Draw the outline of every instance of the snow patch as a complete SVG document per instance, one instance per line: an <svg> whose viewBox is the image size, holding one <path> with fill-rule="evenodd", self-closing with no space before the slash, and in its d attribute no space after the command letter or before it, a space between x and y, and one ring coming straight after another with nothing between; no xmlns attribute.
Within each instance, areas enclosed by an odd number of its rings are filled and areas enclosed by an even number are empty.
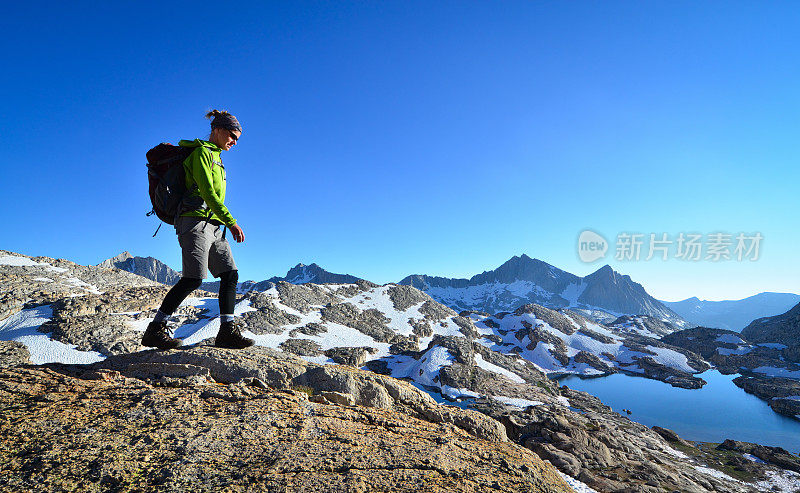
<svg viewBox="0 0 800 493"><path fill-rule="evenodd" d="M742 344L746 344L740 337L733 334L722 334L715 339L716 342L728 343L737 345Z"/></svg>
<svg viewBox="0 0 800 493"><path fill-rule="evenodd" d="M42 265L44 264L37 263L26 257L5 255L0 257L0 265L17 266L35 266Z"/></svg>
<svg viewBox="0 0 800 493"><path fill-rule="evenodd" d="M480 397L480 394L469 390L465 388L456 388L446 385L442 385L441 388L442 394L454 399L462 397L468 397L475 398Z"/></svg>
<svg viewBox="0 0 800 493"><path fill-rule="evenodd" d="M764 374L771 377L779 377L793 379L800 379L800 370L796 371L783 368L770 367L766 366L762 366L752 370L755 372Z"/></svg>
<svg viewBox="0 0 800 493"><path fill-rule="evenodd" d="M752 351L753 347L741 346L736 347L738 348L732 349L719 347L717 350L718 354L723 355L741 355L746 354Z"/></svg>
<svg viewBox="0 0 800 493"><path fill-rule="evenodd" d="M403 356L397 355L387 361L387 365L392 371L392 377L397 378L409 378L423 385L439 388L442 386L438 383L438 377L439 371L442 367L451 365L456 360L446 348L439 346L435 346L427 351L417 360L409 356Z"/></svg>
<svg viewBox="0 0 800 493"><path fill-rule="evenodd" d="M524 399L519 398L515 398L504 396L498 396L492 395L491 397L494 399L507 404L524 409L530 406L536 406L544 404L543 402Z"/></svg>
<svg viewBox="0 0 800 493"><path fill-rule="evenodd" d="M768 479L754 483L757 488L762 491L770 491L782 493L796 493L800 488L800 474L787 470L769 470L765 472Z"/></svg>
<svg viewBox="0 0 800 493"><path fill-rule="evenodd" d="M557 470L557 471L562 478L576 493L598 493L598 492L579 480Z"/></svg>
<svg viewBox="0 0 800 493"><path fill-rule="evenodd" d="M688 455L671 447L667 446L666 446L664 450L667 454L671 455L671 456L683 459L689 459Z"/></svg>
<svg viewBox="0 0 800 493"><path fill-rule="evenodd" d="M135 320L126 320L125 323L128 327L137 332L144 332L149 324L154 318L144 318L139 320L133 319Z"/></svg>
<svg viewBox="0 0 800 493"><path fill-rule="evenodd" d="M0 265L15 266L21 266L25 267L30 266L38 266L45 267L49 271L59 273L67 272L68 269L53 266L47 263L34 261L29 258L15 255L5 255L0 257Z"/></svg>
<svg viewBox="0 0 800 493"><path fill-rule="evenodd" d="M753 455L744 452L743 457L753 462L762 464L766 464L766 462Z"/></svg>
<svg viewBox="0 0 800 493"><path fill-rule="evenodd" d="M647 350L656 353L656 356L651 356L654 360L663 365L688 373L694 373L697 371L689 365L686 355L671 349L652 346L646 346Z"/></svg>
<svg viewBox="0 0 800 493"><path fill-rule="evenodd" d="M712 468L698 465L692 465L695 469L710 476L720 479L728 480L733 482L740 483L740 481L722 472Z"/></svg>
<svg viewBox="0 0 800 493"><path fill-rule="evenodd" d="M774 349L786 349L788 346L778 343L758 343L757 346L759 346Z"/></svg>
<svg viewBox="0 0 800 493"><path fill-rule="evenodd" d="M525 383L525 380L515 373L511 371L499 366L484 360L480 353L475 353L476 365L485 370L503 375L512 381L518 383Z"/></svg>
<svg viewBox="0 0 800 493"><path fill-rule="evenodd" d="M69 364L87 364L104 360L105 356L95 351L83 351L77 350L75 345L67 344L54 340L49 335L38 331L39 327L52 318L53 312L51 305L47 305L23 310L0 322L0 340L21 342L26 346L30 354L30 359L33 364L42 364L59 362Z"/></svg>
<svg viewBox="0 0 800 493"><path fill-rule="evenodd" d="M73 286L82 288L94 294L102 294L102 292L98 290L96 286L85 282L75 277L71 277L63 281L65 283Z"/></svg>
<svg viewBox="0 0 800 493"><path fill-rule="evenodd" d="M584 284L582 280L577 283L572 283L567 286L560 294L560 296L569 302L569 306L574 306L578 305L578 299L582 294L588 286L588 283Z"/></svg>
<svg viewBox="0 0 800 493"><path fill-rule="evenodd" d="M331 364L336 362L334 360L324 355L320 355L316 356L298 356L301 358L309 362L325 365L326 364Z"/></svg>

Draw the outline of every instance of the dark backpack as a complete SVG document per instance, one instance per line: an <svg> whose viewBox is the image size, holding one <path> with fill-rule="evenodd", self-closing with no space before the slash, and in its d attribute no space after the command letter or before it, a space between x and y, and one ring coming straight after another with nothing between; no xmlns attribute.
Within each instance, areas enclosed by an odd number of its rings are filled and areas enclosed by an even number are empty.
<svg viewBox="0 0 800 493"><path fill-rule="evenodd" d="M195 149L176 146L169 143L162 143L146 152L148 171L149 193L153 209L146 215L156 214L160 220L173 226L181 210L181 204L187 191L185 184L185 174L183 163Z"/></svg>

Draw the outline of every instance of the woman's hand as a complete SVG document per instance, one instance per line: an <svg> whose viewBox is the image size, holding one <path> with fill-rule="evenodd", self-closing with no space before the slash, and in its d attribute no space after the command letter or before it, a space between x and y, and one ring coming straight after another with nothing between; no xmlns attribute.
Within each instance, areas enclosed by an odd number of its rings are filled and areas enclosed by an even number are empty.
<svg viewBox="0 0 800 493"><path fill-rule="evenodd" d="M243 231L241 227L240 227L238 223L235 224L229 228L232 234L234 240L239 243L243 242L245 240L245 236Z"/></svg>

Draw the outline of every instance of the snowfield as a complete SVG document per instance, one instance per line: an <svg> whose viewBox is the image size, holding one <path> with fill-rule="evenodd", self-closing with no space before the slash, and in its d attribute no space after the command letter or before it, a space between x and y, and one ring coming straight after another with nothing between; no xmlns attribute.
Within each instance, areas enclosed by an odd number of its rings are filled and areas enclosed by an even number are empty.
<svg viewBox="0 0 800 493"><path fill-rule="evenodd" d="M598 375L604 372L585 363L579 363L573 360L581 351L597 356L604 364L627 372L645 373L637 364L637 359L647 357L662 365L687 373L699 372L690 366L687 357L681 353L672 349L648 345L643 348L646 352L634 350L625 345L625 337L602 325L589 321L583 321L589 332L581 332L581 324L568 313L563 313L564 319L570 322L574 330L571 334L565 333L531 313L519 315L508 314L500 318L493 316L488 317L472 313L470 317L475 323L480 333L485 336L493 335L500 338L502 342L496 343L485 337L478 342L493 350L508 353L512 348L542 371L546 373L589 375ZM537 327L561 340L566 348L566 356L571 359L568 364L564 364L554 355L558 351L552 343L540 341L530 350L531 341L527 337L519 340L516 334L526 326Z"/></svg>

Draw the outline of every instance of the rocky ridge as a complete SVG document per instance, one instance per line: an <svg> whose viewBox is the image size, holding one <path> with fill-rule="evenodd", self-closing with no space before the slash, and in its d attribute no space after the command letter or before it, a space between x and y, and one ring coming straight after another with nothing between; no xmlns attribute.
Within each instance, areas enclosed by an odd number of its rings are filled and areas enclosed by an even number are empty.
<svg viewBox="0 0 800 493"><path fill-rule="evenodd" d="M793 308L782 314L771 317L766 317L755 320L742 330L742 336L754 342L777 343L783 344L791 347L796 346L800 346L800 302Z"/></svg>
<svg viewBox="0 0 800 493"><path fill-rule="evenodd" d="M47 257L30 257L0 250L0 283L3 287L0 297L0 319L5 319L26 307L46 304L77 295L100 294L102 290L149 286L155 286L154 282L126 272L79 265L64 259L55 259Z"/></svg>

